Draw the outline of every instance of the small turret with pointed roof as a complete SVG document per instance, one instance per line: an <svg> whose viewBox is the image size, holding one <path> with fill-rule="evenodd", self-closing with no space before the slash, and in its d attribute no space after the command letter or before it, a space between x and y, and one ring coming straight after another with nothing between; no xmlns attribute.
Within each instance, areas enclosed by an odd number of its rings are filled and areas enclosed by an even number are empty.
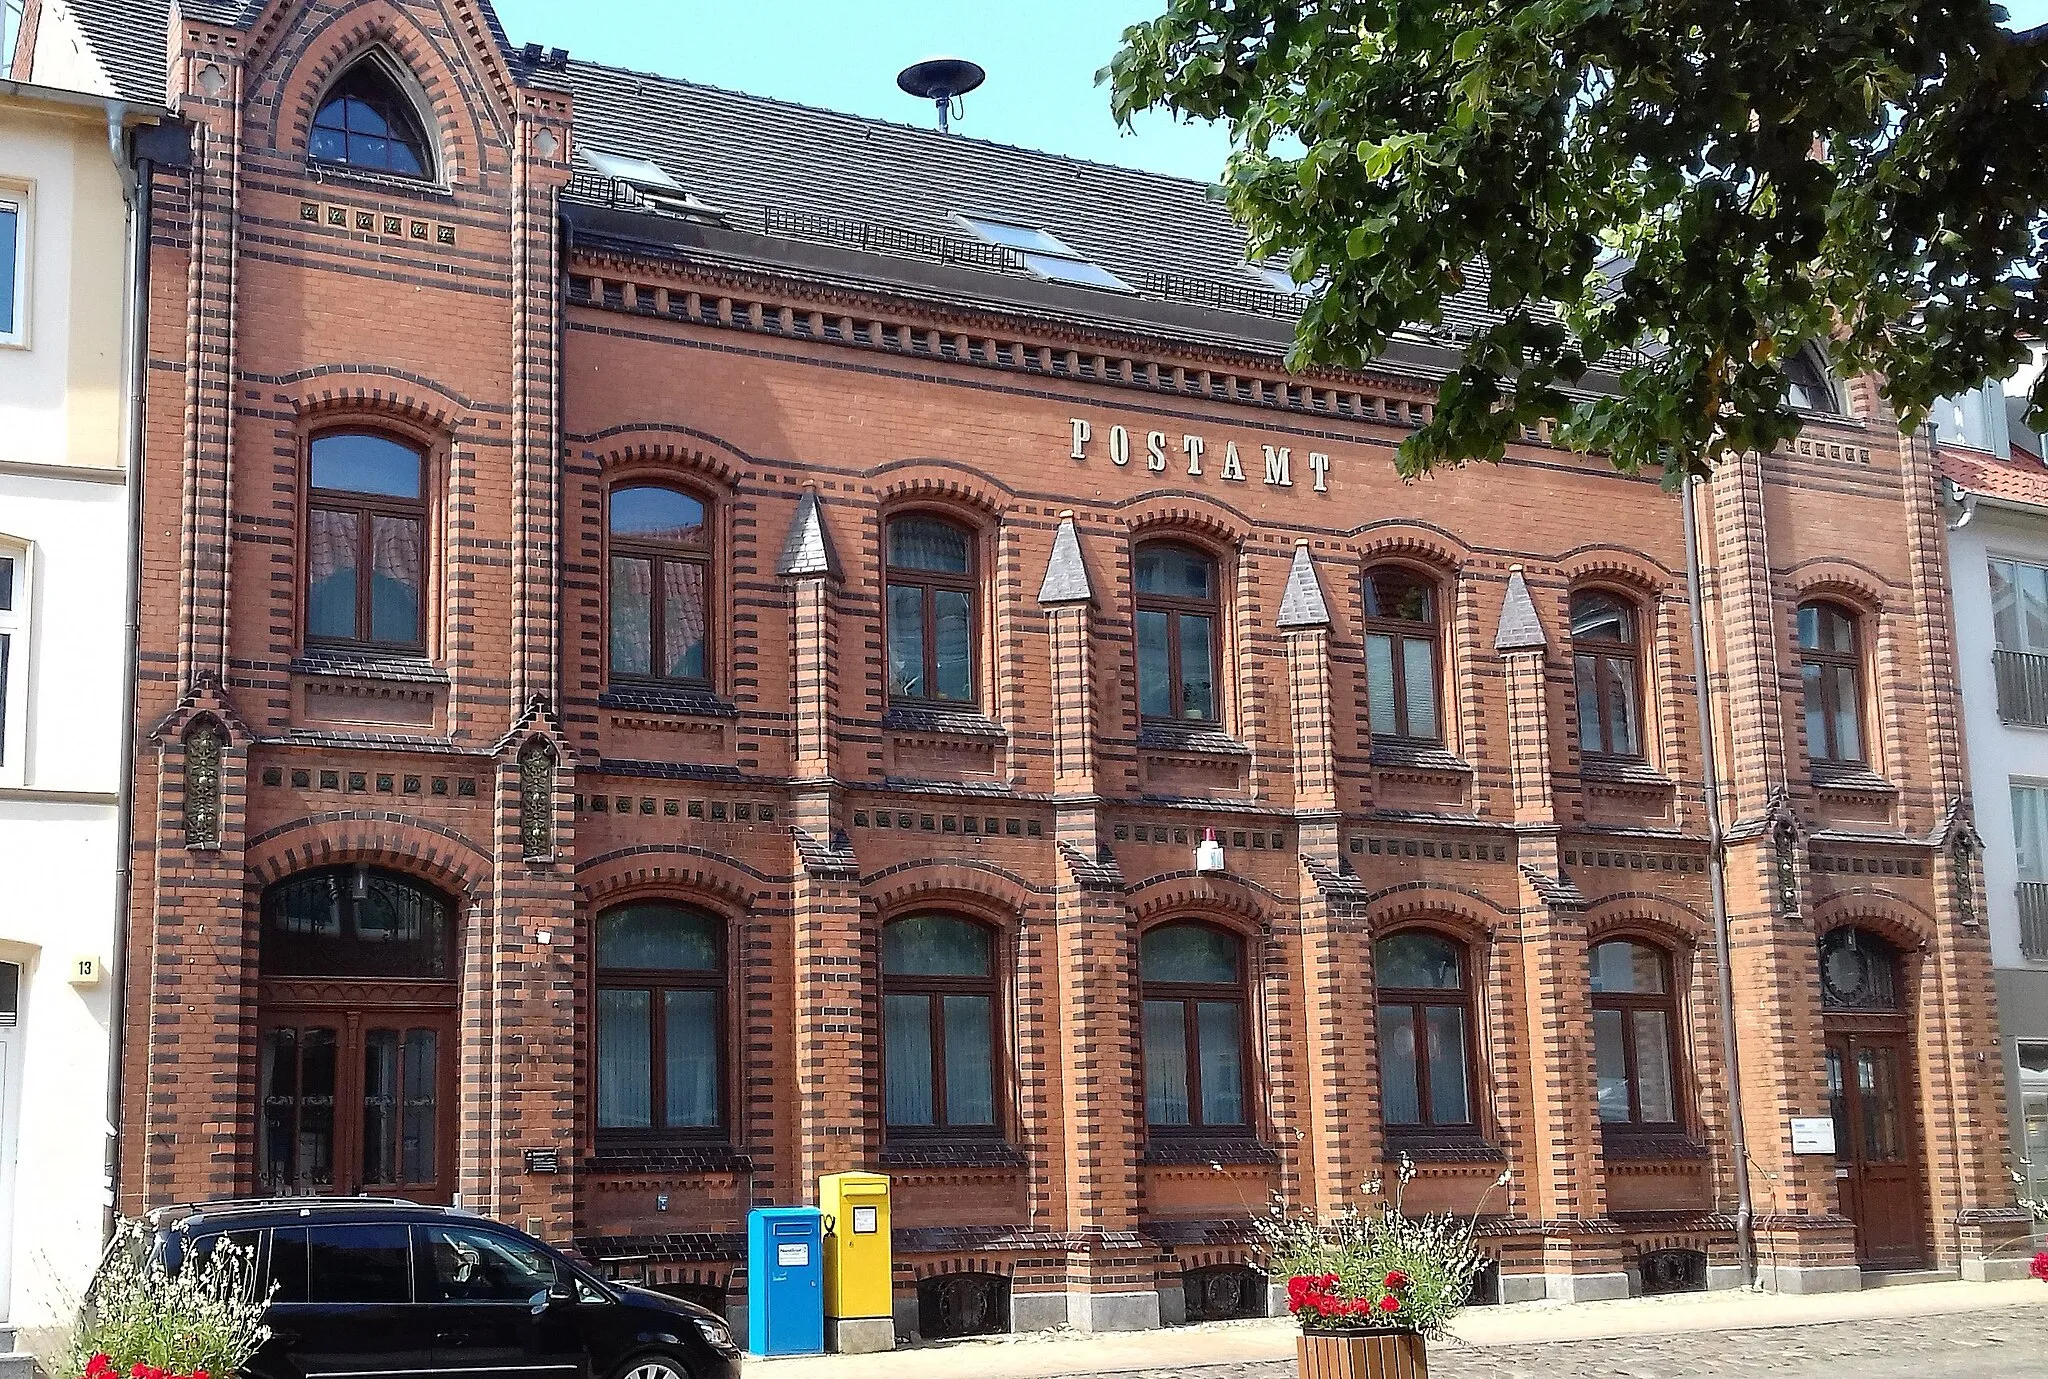
<svg viewBox="0 0 2048 1379"><path fill-rule="evenodd" d="M1040 605L1092 602L1092 589L1083 557L1073 511L1064 509L1060 514L1051 554L1038 597Z"/></svg>
<svg viewBox="0 0 2048 1379"><path fill-rule="evenodd" d="M1291 631L1319 627L1328 627L1332 620L1315 568L1306 539L1297 539L1289 574L1282 595L1276 623L1280 629Z"/></svg>
<svg viewBox="0 0 2048 1379"><path fill-rule="evenodd" d="M1493 648L1498 652L1546 649L1547 639L1535 608L1520 564L1512 565Z"/></svg>
<svg viewBox="0 0 2048 1379"><path fill-rule="evenodd" d="M826 576L839 577L841 569L822 515L822 505L814 483L805 483L777 564L777 575L786 578Z"/></svg>

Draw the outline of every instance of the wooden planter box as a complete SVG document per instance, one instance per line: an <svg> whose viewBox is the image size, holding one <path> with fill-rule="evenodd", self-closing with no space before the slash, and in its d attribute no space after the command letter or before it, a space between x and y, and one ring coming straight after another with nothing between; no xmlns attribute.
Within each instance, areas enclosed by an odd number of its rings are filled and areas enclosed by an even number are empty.
<svg viewBox="0 0 2048 1379"><path fill-rule="evenodd" d="M1300 1379L1427 1379L1426 1341L1415 1331L1386 1330L1319 1333L1304 1332L1298 1339L1298 1360Z"/></svg>

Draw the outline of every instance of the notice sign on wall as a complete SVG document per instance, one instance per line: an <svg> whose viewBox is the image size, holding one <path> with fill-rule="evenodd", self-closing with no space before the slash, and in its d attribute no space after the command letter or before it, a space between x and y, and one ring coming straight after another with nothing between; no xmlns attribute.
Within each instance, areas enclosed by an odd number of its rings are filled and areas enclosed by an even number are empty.
<svg viewBox="0 0 2048 1379"><path fill-rule="evenodd" d="M854 1206L853 1211L853 1231L857 1234L869 1234L878 1232L878 1208L871 1206Z"/></svg>
<svg viewBox="0 0 2048 1379"><path fill-rule="evenodd" d="M1837 1152L1834 1121L1831 1117L1795 1117L1790 1120L1792 1147L1794 1154L1833 1155Z"/></svg>
<svg viewBox="0 0 2048 1379"><path fill-rule="evenodd" d="M795 1242L793 1243L778 1243L776 1263L781 1267L806 1267L810 1261L809 1242Z"/></svg>

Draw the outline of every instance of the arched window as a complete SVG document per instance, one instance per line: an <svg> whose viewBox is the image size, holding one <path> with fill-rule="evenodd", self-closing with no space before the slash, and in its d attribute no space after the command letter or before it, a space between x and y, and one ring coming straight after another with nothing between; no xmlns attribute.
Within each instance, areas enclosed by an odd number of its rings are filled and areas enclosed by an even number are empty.
<svg viewBox="0 0 2048 1379"><path fill-rule="evenodd" d="M1820 969L1824 1010L1882 1013L1898 1011L1897 949L1885 939L1850 926L1831 930L1820 942Z"/></svg>
<svg viewBox="0 0 2048 1379"><path fill-rule="evenodd" d="M308 545L306 565L306 630L308 642L372 646L387 650L422 651L425 645L426 532L425 461L419 448L374 432L346 431L316 436L310 446Z"/></svg>
<svg viewBox="0 0 2048 1379"><path fill-rule="evenodd" d="M1472 1090L1473 1005L1466 950L1456 942L1432 931L1412 930L1384 937L1374 946L1378 998L1382 1101L1387 1127L1419 1131L1476 1131Z"/></svg>
<svg viewBox="0 0 2048 1379"><path fill-rule="evenodd" d="M1668 955L1660 949L1630 940L1613 940L1593 946L1591 957L1598 1107L1602 1123L1619 1127L1673 1129L1679 1121L1678 1073L1674 1053L1678 1020Z"/></svg>
<svg viewBox="0 0 2048 1379"><path fill-rule="evenodd" d="M1415 574L1398 568L1368 572L1364 582L1368 711L1370 732L1375 736L1441 742L1442 734L1439 718L1437 597L1434 585Z"/></svg>
<svg viewBox="0 0 2048 1379"><path fill-rule="evenodd" d="M887 524L887 640L890 699L971 705L976 699L975 559L973 535L962 527L930 515L899 516Z"/></svg>
<svg viewBox="0 0 2048 1379"><path fill-rule="evenodd" d="M889 1132L939 1131L996 1134L998 1129L995 1019L997 998L992 929L975 921L928 912L888 922L882 932L882 976L884 1011L885 1114Z"/></svg>
<svg viewBox="0 0 2048 1379"><path fill-rule="evenodd" d="M413 105L381 62L373 58L357 62L330 88L315 117L308 148L311 158L364 170L422 179L433 175L430 146Z"/></svg>
<svg viewBox="0 0 2048 1379"><path fill-rule="evenodd" d="M437 893L398 873L362 864L321 869L298 874L269 888L263 896L259 970L264 977L366 977L441 981L452 977L450 907Z"/></svg>
<svg viewBox="0 0 2048 1379"><path fill-rule="evenodd" d="M621 906L599 915L596 928L596 1126L609 1137L711 1135L723 1125L724 926L716 916L694 907L664 901Z"/></svg>
<svg viewBox="0 0 2048 1379"><path fill-rule="evenodd" d="M1248 1027L1242 967L1242 942L1228 931L1203 923L1179 922L1152 928L1139 941L1147 1122L1154 1130L1187 1127L1243 1127L1249 1123L1247 1100Z"/></svg>
<svg viewBox="0 0 2048 1379"><path fill-rule="evenodd" d="M1135 592L1138 687L1141 713L1144 718L1214 723L1218 716L1220 602L1216 563L1208 553L1183 544L1156 540L1137 547L1135 555Z"/></svg>
<svg viewBox="0 0 2048 1379"><path fill-rule="evenodd" d="M632 486L613 489L609 496L610 579L609 664L612 678L708 684L708 628L710 545L705 503L666 487Z"/></svg>
<svg viewBox="0 0 2048 1379"><path fill-rule="evenodd" d="M1808 343L1786 360L1787 402L1797 410L1828 414L1840 413L1840 406L1823 351L1817 343Z"/></svg>
<svg viewBox="0 0 2048 1379"><path fill-rule="evenodd" d="M1582 590L1572 595L1570 620L1578 707L1580 748L1584 754L1636 758L1642 757L1639 708L1641 698L1635 611L1627 601L1601 590Z"/></svg>
<svg viewBox="0 0 2048 1379"><path fill-rule="evenodd" d="M1797 608L1797 632L1803 681L1808 756L1813 760L1857 764L1866 760L1860 726L1862 700L1860 651L1857 620L1852 613L1833 603L1809 602Z"/></svg>

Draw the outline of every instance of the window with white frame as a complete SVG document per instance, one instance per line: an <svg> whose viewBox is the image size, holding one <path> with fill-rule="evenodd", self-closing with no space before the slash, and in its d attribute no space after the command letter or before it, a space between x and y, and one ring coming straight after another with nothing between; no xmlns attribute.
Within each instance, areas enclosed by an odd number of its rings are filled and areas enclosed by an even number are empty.
<svg viewBox="0 0 2048 1379"><path fill-rule="evenodd" d="M2024 1041L2018 1041L2016 1050L2019 1075L2020 1125L2019 1147L2026 1179L2026 1197L2033 1202L2048 1202L2048 1041Z"/></svg>
<svg viewBox="0 0 2048 1379"><path fill-rule="evenodd" d="M1993 558L1988 561L1996 644L1999 650L2048 652L2048 568L2016 560Z"/></svg>
<svg viewBox="0 0 2048 1379"><path fill-rule="evenodd" d="M26 347L28 340L29 241L31 221L31 199L27 187L0 181L0 346Z"/></svg>
<svg viewBox="0 0 2048 1379"><path fill-rule="evenodd" d="M25 547L0 543L0 783L18 784L23 777L28 599L28 561Z"/></svg>

